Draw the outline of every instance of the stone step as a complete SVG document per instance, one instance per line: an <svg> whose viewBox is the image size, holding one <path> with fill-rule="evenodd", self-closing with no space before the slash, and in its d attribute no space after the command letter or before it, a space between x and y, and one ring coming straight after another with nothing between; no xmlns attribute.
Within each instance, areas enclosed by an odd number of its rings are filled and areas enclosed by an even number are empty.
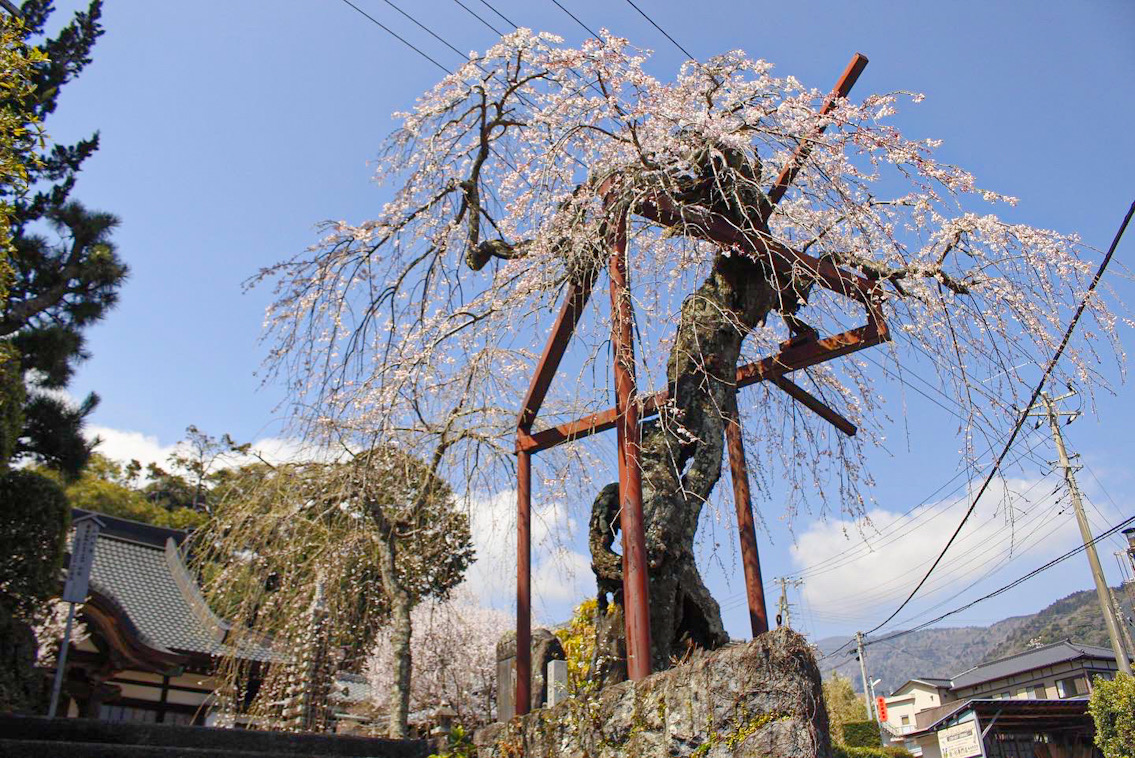
<svg viewBox="0 0 1135 758"><path fill-rule="evenodd" d="M54 743L53 752L35 754L80 758L70 751L73 745L106 746L111 752L85 753L81 755L127 755L124 748L169 749L173 748L203 751L184 755L261 755L285 758L314 755L323 758L423 758L430 753L429 744L422 740L401 741L367 737L304 734L138 723L117 723L86 719L48 719L40 717L0 715L0 738L9 745L0 756L21 755L10 747L11 743ZM140 755L181 755L177 753L136 753ZM58 743L69 743L66 747Z"/></svg>
<svg viewBox="0 0 1135 758"><path fill-rule="evenodd" d="M100 743L63 743L59 741L39 740L14 740L0 738L0 758L278 758L279 754L271 752L179 747L175 746L131 745ZM291 758L321 758L321 754L311 753L290 753Z"/></svg>

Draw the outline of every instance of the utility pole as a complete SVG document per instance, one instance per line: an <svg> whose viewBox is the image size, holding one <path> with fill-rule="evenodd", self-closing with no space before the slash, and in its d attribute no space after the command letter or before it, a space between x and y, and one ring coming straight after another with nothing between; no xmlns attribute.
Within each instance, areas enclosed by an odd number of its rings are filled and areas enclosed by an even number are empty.
<svg viewBox="0 0 1135 758"><path fill-rule="evenodd" d="M857 656L860 666L864 692L864 698L868 716L869 719L877 721L871 697L871 688L867 673L867 669L865 653L864 636L862 632L857 632L856 636L857 646Z"/></svg>
<svg viewBox="0 0 1135 758"><path fill-rule="evenodd" d="M804 582L800 579L789 579L781 577L774 580L779 584L781 589L778 604L778 612L777 617L778 625L785 626L791 628L790 617L791 611L791 607L787 597L787 587L790 585L794 587L799 587Z"/></svg>
<svg viewBox="0 0 1135 758"><path fill-rule="evenodd" d="M1036 405L1029 409L1028 416L1047 416L1057 451L1059 465L1063 468L1066 480L1097 592L1098 600L1113 651L1120 671L1131 676L1132 669L1122 642L1118 621L1113 612L1109 589L1105 580L1084 510L1074 472L1065 447L1059 424L1059 416L1070 416L1069 422L1080 413L1073 411L1058 411L1055 404L1075 394L1073 391L1052 399L1043 391L1040 395L1043 411Z"/></svg>

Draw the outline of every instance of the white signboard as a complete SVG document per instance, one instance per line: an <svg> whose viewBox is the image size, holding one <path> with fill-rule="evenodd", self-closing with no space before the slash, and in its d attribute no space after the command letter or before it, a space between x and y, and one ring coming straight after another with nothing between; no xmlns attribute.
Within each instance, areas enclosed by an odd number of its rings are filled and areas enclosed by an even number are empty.
<svg viewBox="0 0 1135 758"><path fill-rule="evenodd" d="M92 515L87 515L73 521L75 528L71 551L71 559L66 583L62 597L64 601L75 603L84 603L88 592L89 580L94 558L98 534L103 524L98 518Z"/></svg>
<svg viewBox="0 0 1135 758"><path fill-rule="evenodd" d="M940 730L937 733L940 751L942 758L976 758L984 756L981 734L976 721L968 721L952 727Z"/></svg>

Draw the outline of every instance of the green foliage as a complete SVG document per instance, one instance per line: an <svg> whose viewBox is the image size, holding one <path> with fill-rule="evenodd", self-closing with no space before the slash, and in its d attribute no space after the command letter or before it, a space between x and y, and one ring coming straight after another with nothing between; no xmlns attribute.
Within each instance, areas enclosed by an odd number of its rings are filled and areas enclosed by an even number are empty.
<svg viewBox="0 0 1135 758"><path fill-rule="evenodd" d="M0 342L0 473L7 470L9 461L15 454L24 420L23 409L26 393L18 353L13 346L5 342Z"/></svg>
<svg viewBox="0 0 1135 758"><path fill-rule="evenodd" d="M850 679L837 673L833 673L830 677L824 679L822 687L825 706L827 710L830 730L833 735L841 735L844 725L850 722L862 722L868 720L868 714L862 697L855 693Z"/></svg>
<svg viewBox="0 0 1135 758"><path fill-rule="evenodd" d="M38 127L55 110L61 87L80 73L90 61L90 50L100 34L101 0L94 0L85 12L79 12L51 38L44 31L53 6L49 0L26 0L21 7L22 21L14 22L10 14L2 14L4 43L0 99L0 161L4 168L0 185L0 281L0 339L11 343L18 351L27 386L21 442L13 457L30 459L76 478L93 448L82 435L83 422L98 399L92 394L77 407L42 391L66 386L78 362L85 358L83 330L102 318L115 303L128 269L117 255L110 235L119 221L110 214L88 210L68 197L82 164L98 147L97 135L70 145L48 144Z"/></svg>
<svg viewBox="0 0 1135 758"><path fill-rule="evenodd" d="M368 453L348 463L328 464L254 465L227 482L228 496L217 504L215 514L193 535L194 559L211 606L234 623L231 644L237 646L269 637L285 647L303 639L310 627L307 611L318 596L327 618L322 628L328 647L344 649L349 667L372 649L380 629L389 621L394 595L408 594L411 605L426 597L443 598L460 582L474 555L467 515L457 509L450 488L423 462L392 450ZM276 710L287 690L286 666L271 669L249 711L271 723L279 716ZM223 663L219 674L235 692L249 672L239 660ZM395 553L392 587L383 580L382 561L389 551Z"/></svg>
<svg viewBox="0 0 1135 758"><path fill-rule="evenodd" d="M853 721L844 723L841 730L842 742L846 747L865 747L878 748L881 744L879 726L873 719L863 721Z"/></svg>
<svg viewBox="0 0 1135 758"><path fill-rule="evenodd" d="M472 739L472 734L460 725L454 725L447 738L446 746L440 753L432 753L428 758L476 758L477 751Z"/></svg>
<svg viewBox="0 0 1135 758"><path fill-rule="evenodd" d="M99 399L93 392L77 407L64 398L32 391L22 410L24 423L15 458L27 458L57 470L69 480L77 478L91 456L95 443L87 440L82 432L84 422L97 406Z"/></svg>
<svg viewBox="0 0 1135 758"><path fill-rule="evenodd" d="M1089 710L1095 725L1095 742L1103 754L1104 758L1135 758L1135 678L1119 672L1113 681L1099 678L1094 681L1093 691L1089 703Z"/></svg>
<svg viewBox="0 0 1135 758"><path fill-rule="evenodd" d="M42 469L40 473L54 478L65 487L65 493L71 506L104 514L169 528L192 529L204 523L206 517L202 513L186 508L168 509L147 499L146 495L133 487L133 478L129 465L125 466L96 453L91 456L89 464L77 479L67 484L57 473Z"/></svg>
<svg viewBox="0 0 1135 758"><path fill-rule="evenodd" d="M0 183L0 295L0 300L6 299L11 270L9 259L11 252L11 224L15 210L12 200L23 195L27 188L29 179L29 168L37 165L38 157L34 151L42 137L36 112L24 105L34 92L33 77L36 67L46 63L43 52L26 45L24 20L11 14L0 14Z"/></svg>
<svg viewBox="0 0 1135 758"><path fill-rule="evenodd" d="M23 43L30 49L35 49L36 60L30 73L32 87L13 92L5 92L3 106L27 115L40 124L56 109L61 88L80 73L91 62L90 51L103 31L100 22L102 0L92 0L86 12L79 12L52 37L45 37L45 28L53 10L51 0L25 0L21 7ZM33 197L16 199L16 223L21 226L45 217L49 209L64 206L83 162L98 148L98 133L73 145L45 144L37 162L25 164L28 185L43 184Z"/></svg>
<svg viewBox="0 0 1135 758"><path fill-rule="evenodd" d="M597 600L593 597L577 606L568 624L555 630L555 634L564 648L568 672L568 692L574 695L584 694L593 690L594 684L587 679L595 648Z"/></svg>
<svg viewBox="0 0 1135 758"><path fill-rule="evenodd" d="M70 521L70 508L62 489L51 479L28 470L11 470L0 474L0 506L4 510L0 525L0 602L18 618L32 620L48 600L60 592L60 577L67 533Z"/></svg>
<svg viewBox="0 0 1135 758"><path fill-rule="evenodd" d="M913 758L912 754L904 748L898 747L856 747L833 743L832 748L833 758Z"/></svg>

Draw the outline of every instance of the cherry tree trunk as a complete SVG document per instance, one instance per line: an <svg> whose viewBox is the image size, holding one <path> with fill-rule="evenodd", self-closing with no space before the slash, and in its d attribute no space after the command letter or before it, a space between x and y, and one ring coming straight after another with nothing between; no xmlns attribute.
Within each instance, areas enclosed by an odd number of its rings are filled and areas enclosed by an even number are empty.
<svg viewBox="0 0 1135 758"><path fill-rule="evenodd" d="M413 603L410 594L399 579L396 568L397 538L393 529L381 512L380 508L373 508L371 514L377 525L382 536L377 542L379 557L379 570L389 604L391 627L390 641L394 671L394 690L389 694L388 736L393 739L406 739L409 735L408 721L412 669L411 646L412 629L411 612Z"/></svg>
<svg viewBox="0 0 1135 758"><path fill-rule="evenodd" d="M742 340L775 309L783 310L778 287L762 264L743 257L718 255L709 278L683 303L678 330L666 370L671 401L656 419L643 425L641 457L645 530L648 561L653 670L665 669L695 646L712 650L728 641L717 604L705 586L694 560L693 544L700 515L722 472L726 416L736 405L735 377ZM599 590L600 611L606 611L608 594L620 608L623 604L621 560L611 549L618 526L618 485L609 485L597 496L592 509L590 547ZM597 633L597 661L592 673L606 685L625 679L625 667L617 659L624 632L621 624L599 623Z"/></svg>

